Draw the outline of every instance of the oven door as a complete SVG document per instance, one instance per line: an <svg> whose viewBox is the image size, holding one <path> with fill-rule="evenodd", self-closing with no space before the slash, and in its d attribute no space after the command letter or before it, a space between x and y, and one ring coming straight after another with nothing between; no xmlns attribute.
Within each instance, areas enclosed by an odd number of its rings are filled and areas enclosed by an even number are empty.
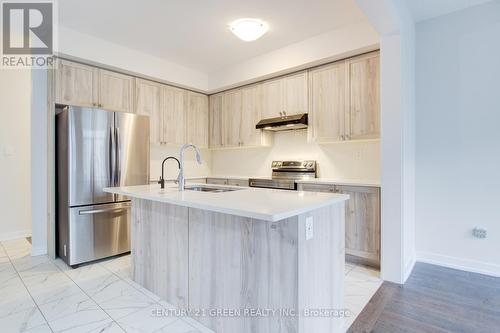
<svg viewBox="0 0 500 333"><path fill-rule="evenodd" d="M250 179L249 182L249 187L262 188L278 189L289 190L296 190L296 184L294 180L276 179Z"/></svg>

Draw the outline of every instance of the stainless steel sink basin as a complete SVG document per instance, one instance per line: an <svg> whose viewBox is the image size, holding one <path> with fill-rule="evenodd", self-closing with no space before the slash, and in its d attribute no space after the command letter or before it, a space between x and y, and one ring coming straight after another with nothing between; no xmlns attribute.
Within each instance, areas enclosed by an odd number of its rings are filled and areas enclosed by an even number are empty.
<svg viewBox="0 0 500 333"><path fill-rule="evenodd" d="M240 189L236 188L220 187L200 186L187 186L186 185L185 190L197 191L202 192L213 192L217 193L226 192L236 191Z"/></svg>

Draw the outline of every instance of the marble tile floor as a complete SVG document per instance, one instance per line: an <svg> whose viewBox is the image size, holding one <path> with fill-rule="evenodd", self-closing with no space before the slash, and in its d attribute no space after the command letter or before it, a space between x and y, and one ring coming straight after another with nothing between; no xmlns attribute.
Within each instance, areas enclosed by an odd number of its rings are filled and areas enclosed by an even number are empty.
<svg viewBox="0 0 500 333"><path fill-rule="evenodd" d="M123 332L214 333L192 319L152 315L153 311L172 308L172 306L130 279L130 256L123 256L72 269L59 259L54 261L45 256L30 257L31 244L24 238L0 242L0 331L7 333L83 332L88 333L96 332L107 333ZM381 284L377 271L362 267L346 264L346 307L349 315L346 320L346 329L350 326Z"/></svg>

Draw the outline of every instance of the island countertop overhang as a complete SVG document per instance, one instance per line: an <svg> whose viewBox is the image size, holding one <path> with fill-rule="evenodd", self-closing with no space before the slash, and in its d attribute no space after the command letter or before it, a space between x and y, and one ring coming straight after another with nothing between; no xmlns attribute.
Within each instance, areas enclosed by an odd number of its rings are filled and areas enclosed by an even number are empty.
<svg viewBox="0 0 500 333"><path fill-rule="evenodd" d="M312 211L317 209L349 200L349 195L312 192L304 192L264 189L252 188L239 188L235 191L225 192L201 192L186 190L180 193L176 186L168 186L163 190L157 185L143 185L139 186L117 187L104 188L105 192L123 195L128 197L167 203L187 207L256 219L275 222Z"/></svg>

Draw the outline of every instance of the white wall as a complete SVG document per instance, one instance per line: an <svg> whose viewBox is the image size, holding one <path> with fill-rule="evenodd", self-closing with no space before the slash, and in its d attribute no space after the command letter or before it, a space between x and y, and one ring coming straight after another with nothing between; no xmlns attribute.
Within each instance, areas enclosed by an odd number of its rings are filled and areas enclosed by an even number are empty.
<svg viewBox="0 0 500 333"><path fill-rule="evenodd" d="M31 224L32 230L32 255L39 255L47 253L48 235L49 204L48 191L48 166L47 162L48 154L48 146L47 137L48 133L47 86L47 70L38 69L31 72L32 80L30 87L31 95L31 157L31 186L32 218Z"/></svg>
<svg viewBox="0 0 500 333"><path fill-rule="evenodd" d="M417 248L419 260L500 276L500 211L499 207L500 169L500 129L499 89L500 67L499 63L500 45L500 2L486 4L417 24L417 145L416 166L417 188L416 194ZM476 226L485 227L488 231L488 238L483 240L473 238L470 231Z"/></svg>
<svg viewBox="0 0 500 333"><path fill-rule="evenodd" d="M0 89L1 93L0 102L0 182L1 186L0 199L0 240L23 237L31 235L31 199L30 195L31 169L31 144L30 140L31 122L30 118L31 106L31 74L28 69L12 70L2 69L0 73Z"/></svg>
<svg viewBox="0 0 500 333"><path fill-rule="evenodd" d="M272 75L281 74L305 68L327 62L344 58L364 52L374 50L378 48L379 37L368 21L362 21L347 25L340 28L276 50L272 52L265 54L209 74L209 91L213 92L225 88L233 87L235 84L248 83L258 79L267 78Z"/></svg>
<svg viewBox="0 0 500 333"><path fill-rule="evenodd" d="M311 159L318 161L318 176L326 178L349 179L356 179L379 182L380 178L380 142L352 143L340 143L321 145L307 142L307 133L304 129L300 131L281 132L275 133L273 147L242 149L216 150L212 151L212 175L221 176L267 177L271 176L271 161L278 160Z"/></svg>
<svg viewBox="0 0 500 333"><path fill-rule="evenodd" d="M131 74L137 74L180 86L202 91L208 91L208 79L207 74L143 53L137 50L133 50L101 39L60 26L59 25L58 30L59 39L58 44L57 53L61 55L84 60L88 62L104 65L127 71Z"/></svg>
<svg viewBox="0 0 500 333"><path fill-rule="evenodd" d="M414 194L415 188L414 165L415 148L414 115L414 20L404 2L399 0L356 0L380 35L381 61L381 169L382 197L382 226L381 273L383 279L398 283L404 283L411 272L415 262L415 251Z"/></svg>

